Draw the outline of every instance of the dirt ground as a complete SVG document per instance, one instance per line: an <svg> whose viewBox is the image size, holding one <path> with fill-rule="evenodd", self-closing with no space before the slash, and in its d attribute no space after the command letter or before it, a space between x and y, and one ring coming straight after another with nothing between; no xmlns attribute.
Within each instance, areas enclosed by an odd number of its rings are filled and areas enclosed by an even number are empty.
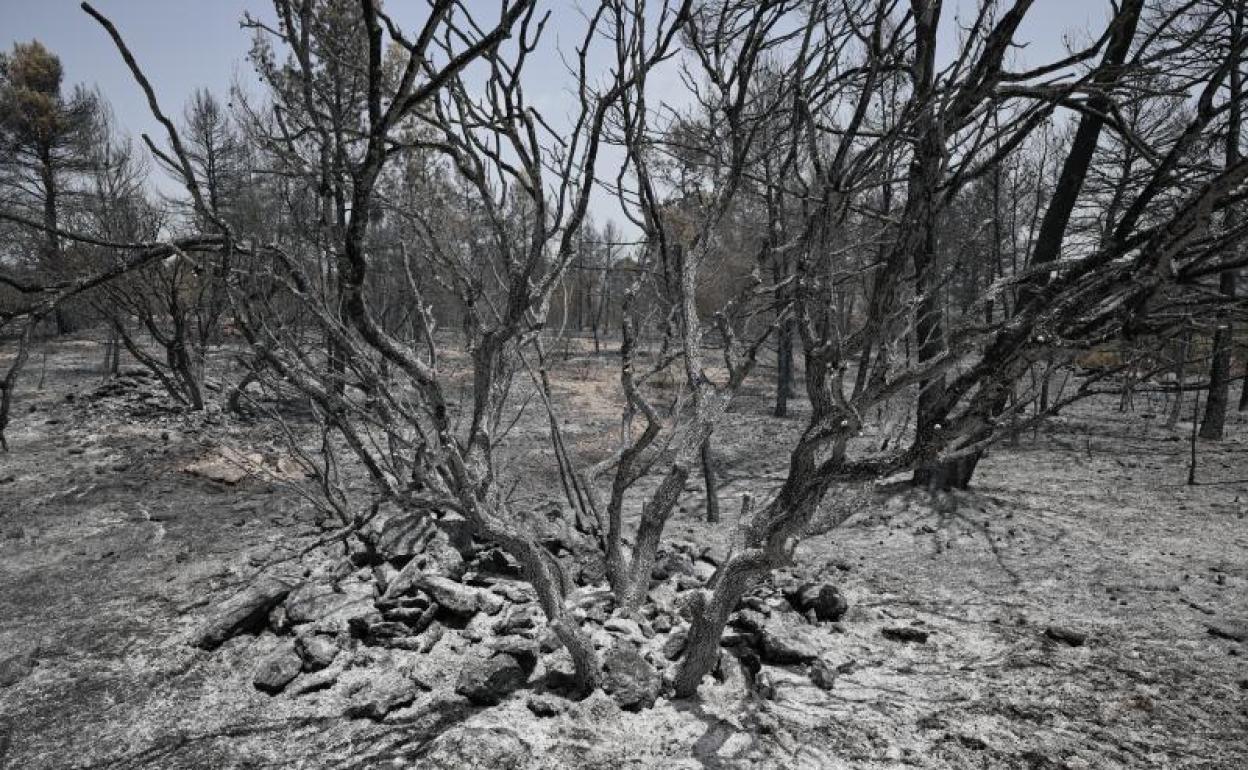
<svg viewBox="0 0 1248 770"><path fill-rule="evenodd" d="M250 684L254 661L277 644L271 634L238 637L211 653L187 645L208 607L262 572L296 577L317 565L296 551L320 533L313 508L289 486L259 471L230 485L185 470L234 446L263 468L280 472L281 438L212 410L195 416L174 410L151 384L101 391L99 344L84 339L50 345L45 367L37 351L18 394L8 454L0 456L0 676L0 766L18 768L362 767L791 768L1244 768L1248 759L1248 414L1233 415L1226 440L1199 444L1198 486L1186 486L1190 422L1165 429L1163 403L1140 396L1133 412L1119 413L1114 398L1082 404L1041 431L990 453L969 493L935 496L892 484L848 499L851 520L802 544L794 572L838 582L852 604L844 623L814 629L822 658L842 670L831 690L816 688L802 668L768 667L776 693L770 700L731 682L704 685L700 697L625 714L606 696L592 697L554 718L538 719L526 708L523 690L492 709L475 707L448 691L460 646L453 640L426 658L412 657L437 686L381 723L342 716L349 683L298 697L265 695ZM802 404L783 422L767 417L768 383L753 385L719 435L726 523L714 529L703 523L700 485L688 489L669 536L722 545L743 491L762 499L784 471L784 437L801 426ZM570 443L588 456L615 422L605 398L615 392L610 358L578 357L555 372ZM538 451L519 459L541 420L534 417L509 437L518 461L544 468ZM880 631L902 624L930 631L926 644L894 642ZM1045 634L1054 625L1087 634L1086 644L1072 647ZM537 477L532 494L556 495L557 486Z"/></svg>

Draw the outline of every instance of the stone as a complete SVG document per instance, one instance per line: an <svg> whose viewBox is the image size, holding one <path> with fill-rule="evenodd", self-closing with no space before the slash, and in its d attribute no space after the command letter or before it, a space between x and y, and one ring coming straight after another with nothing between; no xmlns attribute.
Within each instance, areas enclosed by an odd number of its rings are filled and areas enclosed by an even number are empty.
<svg viewBox="0 0 1248 770"><path fill-rule="evenodd" d="M1207 631L1212 636L1232 641L1243 642L1248 641L1248 622L1225 621L1221 622L1211 623L1207 625Z"/></svg>
<svg viewBox="0 0 1248 770"><path fill-rule="evenodd" d="M604 629L610 632L626 637L630 639L639 641L644 638L640 625L635 621L628 618L613 617L606 620L604 624Z"/></svg>
<svg viewBox="0 0 1248 770"><path fill-rule="evenodd" d="M683 652L687 644L688 636L688 628L682 626L674 630L663 643L662 650L664 657L673 661L677 659Z"/></svg>
<svg viewBox="0 0 1248 770"><path fill-rule="evenodd" d="M288 643L263 658L257 666L253 676L253 683L256 688L271 695L275 695L283 690L303 669L303 661L296 652L293 644Z"/></svg>
<svg viewBox="0 0 1248 770"><path fill-rule="evenodd" d="M755 610L746 609L737 612L730 616L729 622L733 627L749 633L757 634L762 632L768 621L768 617L762 613Z"/></svg>
<svg viewBox="0 0 1248 770"><path fill-rule="evenodd" d="M392 640L412 635L412 630L406 623L384 620L380 614L373 613L366 616L350 619L350 634L369 645L380 645Z"/></svg>
<svg viewBox="0 0 1248 770"><path fill-rule="evenodd" d="M34 649L26 649L0 658L0 687L8 687L18 683L32 672L36 663L36 654Z"/></svg>
<svg viewBox="0 0 1248 770"><path fill-rule="evenodd" d="M528 709L535 715L542 718L554 717L566 711L569 704L567 700L551 693L531 694L526 702Z"/></svg>
<svg viewBox="0 0 1248 770"><path fill-rule="evenodd" d="M274 578L266 578L253 584L243 591L217 605L213 610L209 619L193 637L192 644L203 649L214 650L228 639L240 633L257 630L265 626L271 610L285 599L292 589L290 583Z"/></svg>
<svg viewBox="0 0 1248 770"><path fill-rule="evenodd" d="M488 645L496 654L507 654L514 658L520 665L526 676L531 675L537 664L539 653L539 646L537 641L514 636L493 639Z"/></svg>
<svg viewBox="0 0 1248 770"><path fill-rule="evenodd" d="M755 690L759 696L767 700L774 700L777 695L777 689L774 680L768 671L761 671L754 677L754 686Z"/></svg>
<svg viewBox="0 0 1248 770"><path fill-rule="evenodd" d="M632 645L617 643L604 658L604 669L603 688L624 711L639 711L653 706L661 690L661 680L657 671L639 653Z"/></svg>
<svg viewBox="0 0 1248 770"><path fill-rule="evenodd" d="M373 578L380 591L384 594L392 583L400 571L386 561L373 568Z"/></svg>
<svg viewBox="0 0 1248 770"><path fill-rule="evenodd" d="M773 618L766 623L759 636L761 657L764 662L776 664L795 664L808 663L817 657L818 651L811 640L805 627L793 625Z"/></svg>
<svg viewBox="0 0 1248 770"><path fill-rule="evenodd" d="M882 634L886 639L906 643L916 643L921 644L926 643L930 635L930 631L912 626L897 626L893 627L886 627L880 630Z"/></svg>
<svg viewBox="0 0 1248 770"><path fill-rule="evenodd" d="M446 629L441 623L434 622L424 631L420 638L420 645L418 651L422 653L427 653L431 651L443 637Z"/></svg>
<svg viewBox="0 0 1248 770"><path fill-rule="evenodd" d="M412 704L423 690L429 689L425 683L418 681L403 671L390 671L380 678L371 682L346 709L345 716L352 718L366 718L379 721L392 711Z"/></svg>
<svg viewBox="0 0 1248 770"><path fill-rule="evenodd" d="M520 662L510 654L500 653L489 657L471 656L465 660L455 686L455 692L477 705L495 705L524 684L528 678Z"/></svg>
<svg viewBox="0 0 1248 770"><path fill-rule="evenodd" d="M1088 638L1088 634L1080 630L1065 626L1051 625L1046 628L1045 632L1045 636L1052 640L1061 642L1070 646L1075 647L1083 646L1086 642Z"/></svg>
<svg viewBox="0 0 1248 770"><path fill-rule="evenodd" d="M287 686L286 691L289 696L298 696L333 686L346 668L346 655L335 661L335 664L321 670L304 674L300 676Z"/></svg>
<svg viewBox="0 0 1248 770"><path fill-rule="evenodd" d="M704 583L709 582L717 570L717 567L709 562L701 559L699 559L693 562L693 575L700 581Z"/></svg>
<svg viewBox="0 0 1248 770"><path fill-rule="evenodd" d="M392 513L377 523L371 525L365 533L366 537L371 540L375 553L383 562L411 558L423 552L429 539L433 537L437 530L433 516L425 511L412 512L400 511Z"/></svg>
<svg viewBox="0 0 1248 770"><path fill-rule="evenodd" d="M652 579L659 581L664 581L679 575L694 576L694 566L693 561L687 553L676 551L668 551L659 555L652 570Z"/></svg>
<svg viewBox="0 0 1248 770"><path fill-rule="evenodd" d="M493 629L496 634L501 635L520 634L526 631L536 629L540 623L540 610L534 605L512 606L499 620L493 624Z"/></svg>
<svg viewBox="0 0 1248 770"><path fill-rule="evenodd" d="M512 556L497 548L489 548L475 555L471 563L474 569L486 573L516 577L522 575L522 569Z"/></svg>
<svg viewBox="0 0 1248 770"><path fill-rule="evenodd" d="M314 622L300 628L306 633L315 633L327 635L334 635L342 633L350 633L352 622L358 619L377 615L374 599L370 596L360 596L340 605Z"/></svg>
<svg viewBox="0 0 1248 770"><path fill-rule="evenodd" d="M456 615L472 615L482 609L483 605L494 606L489 599L482 601L482 595L488 596L497 602L497 610L501 610L502 600L496 595L468 586L442 576L419 573L414 577L414 585L426 593L445 610Z"/></svg>
<svg viewBox="0 0 1248 770"><path fill-rule="evenodd" d="M371 598L371 589L365 594L362 589L351 593L335 590L334 586L326 583L309 582L293 590L287 598L285 604L286 616L291 626L295 626L318 621L355 602L366 595Z"/></svg>
<svg viewBox="0 0 1248 770"><path fill-rule="evenodd" d="M501 725L492 725L481 727L459 725L445 730L429 740L426 747L421 750L418 761L409 766L427 770L457 770L469 768L521 768L534 766L533 747L523 735L527 735L526 726L519 724L513 726ZM449 710L456 707L448 704L445 708Z"/></svg>
<svg viewBox="0 0 1248 770"><path fill-rule="evenodd" d="M525 604L537 601L536 591L529 585L518 581L503 579L496 579L489 589L513 604Z"/></svg>
<svg viewBox="0 0 1248 770"><path fill-rule="evenodd" d="M286 612L284 605L278 605L269 612L268 619L268 628L274 633L278 635L282 635L288 632L292 627Z"/></svg>
<svg viewBox="0 0 1248 770"><path fill-rule="evenodd" d="M828 622L840 621L849 609L848 601L836 586L828 583L806 583L785 596L793 609L802 614L813 612L817 620Z"/></svg>
<svg viewBox="0 0 1248 770"><path fill-rule="evenodd" d="M838 673L836 669L822 659L817 659L811 666L809 673L809 677L812 683L817 687L823 690L832 690L834 686Z"/></svg>
<svg viewBox="0 0 1248 770"><path fill-rule="evenodd" d="M329 667L340 652L339 646L330 638L319 635L305 635L296 639L295 648L301 659L305 671L315 671Z"/></svg>

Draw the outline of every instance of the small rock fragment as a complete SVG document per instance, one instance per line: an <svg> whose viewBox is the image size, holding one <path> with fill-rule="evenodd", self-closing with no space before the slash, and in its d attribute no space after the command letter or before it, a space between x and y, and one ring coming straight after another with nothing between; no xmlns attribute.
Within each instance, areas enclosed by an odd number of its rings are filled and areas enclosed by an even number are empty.
<svg viewBox="0 0 1248 770"><path fill-rule="evenodd" d="M909 642L921 644L926 643L930 636L930 631L912 626L897 626L893 627L886 627L881 630L882 635L887 639L904 643Z"/></svg>
<svg viewBox="0 0 1248 770"><path fill-rule="evenodd" d="M624 711L634 711L650 708L657 698L661 687L661 681L657 672L638 652L632 645L617 643L604 658L605 674L602 687Z"/></svg>
<svg viewBox="0 0 1248 770"><path fill-rule="evenodd" d="M274 578L268 578L255 583L242 592L228 599L215 607L210 618L192 640L192 645L210 650L217 648L226 640L237 634L263 627L267 621L269 612L290 594L291 586L284 581Z"/></svg>
<svg viewBox="0 0 1248 770"><path fill-rule="evenodd" d="M1088 638L1087 633L1070 627L1064 626L1051 625L1046 628L1045 635L1050 639L1064 643L1070 646L1076 647L1084 645Z"/></svg>
<svg viewBox="0 0 1248 770"><path fill-rule="evenodd" d="M837 675L837 670L823 660L819 659L812 664L809 673L810 681L822 690L832 690L834 686Z"/></svg>
<svg viewBox="0 0 1248 770"><path fill-rule="evenodd" d="M486 658L471 656L464 663L455 686L455 692L477 705L495 705L524 684L527 677L521 664L511 654L501 653Z"/></svg>
<svg viewBox="0 0 1248 770"><path fill-rule="evenodd" d="M301 671L303 662L294 649L294 645L288 643L263 658L257 666L253 678L253 683L256 688L271 695L281 692Z"/></svg>
<svg viewBox="0 0 1248 770"><path fill-rule="evenodd" d="M315 671L329 667L340 652L338 645L330 638L318 635L303 635L296 640L296 650L302 660L304 671Z"/></svg>
<svg viewBox="0 0 1248 770"><path fill-rule="evenodd" d="M557 716L565 711L568 706L568 701L556 695L549 693L531 694L527 700L526 705L534 715L545 718Z"/></svg>

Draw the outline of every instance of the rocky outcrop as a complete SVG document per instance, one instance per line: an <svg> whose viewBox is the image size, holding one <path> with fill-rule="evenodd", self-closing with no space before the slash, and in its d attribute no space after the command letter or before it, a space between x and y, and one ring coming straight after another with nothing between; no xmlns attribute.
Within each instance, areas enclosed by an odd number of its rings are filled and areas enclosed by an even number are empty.
<svg viewBox="0 0 1248 770"><path fill-rule="evenodd" d="M194 636L192 645L205 649L215 649L228 639L240 633L257 630L266 625L270 611L287 597L291 590L291 584L275 578L267 578L252 584L246 589L216 606L212 611L209 619Z"/></svg>

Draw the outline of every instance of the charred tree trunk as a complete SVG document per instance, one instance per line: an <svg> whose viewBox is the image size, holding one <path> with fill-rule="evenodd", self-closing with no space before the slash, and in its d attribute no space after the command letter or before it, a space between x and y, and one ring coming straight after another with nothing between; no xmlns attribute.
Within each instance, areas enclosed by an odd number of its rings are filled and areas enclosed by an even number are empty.
<svg viewBox="0 0 1248 770"><path fill-rule="evenodd" d="M1218 315L1220 322L1214 336L1209 379L1209 392L1199 432L1201 438L1211 440L1223 439L1229 393L1233 331L1229 308ZM1239 44L1241 40L1244 10L1242 3L1236 3L1231 26L1231 68L1229 74L1229 112L1225 152L1226 167L1230 168L1240 160L1240 135L1242 124L1241 102L1242 83L1239 62ZM1225 270L1220 274L1219 291L1229 301L1236 295L1236 270ZM1232 221L1235 215L1228 211L1227 218Z"/></svg>
<svg viewBox="0 0 1248 770"><path fill-rule="evenodd" d="M706 501L706 519L708 523L717 523L720 519L718 484L714 465L711 436L708 436L701 446L701 461Z"/></svg>

